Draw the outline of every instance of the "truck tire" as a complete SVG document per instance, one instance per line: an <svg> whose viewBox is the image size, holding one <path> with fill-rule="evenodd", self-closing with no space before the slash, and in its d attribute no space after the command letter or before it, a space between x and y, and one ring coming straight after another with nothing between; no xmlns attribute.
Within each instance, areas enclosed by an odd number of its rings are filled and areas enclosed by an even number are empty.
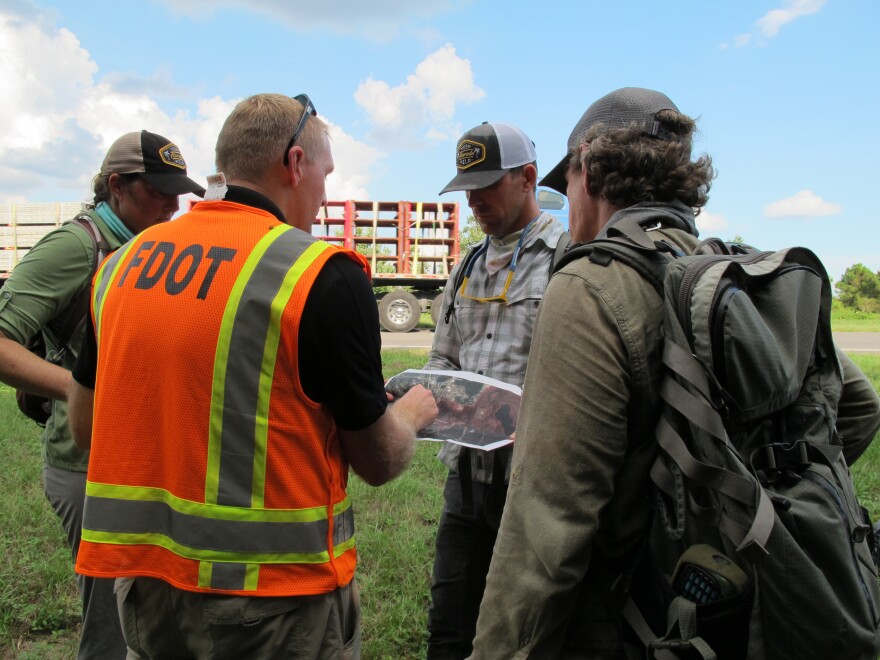
<svg viewBox="0 0 880 660"><path fill-rule="evenodd" d="M440 321L444 314L443 305L444 294L439 294L432 300L430 310L431 317L434 324L435 328L439 325Z"/></svg>
<svg viewBox="0 0 880 660"><path fill-rule="evenodd" d="M379 313L381 326L391 332L408 332L416 327L420 320L421 310L418 300L413 294L403 290L393 290L382 297L379 302Z"/></svg>

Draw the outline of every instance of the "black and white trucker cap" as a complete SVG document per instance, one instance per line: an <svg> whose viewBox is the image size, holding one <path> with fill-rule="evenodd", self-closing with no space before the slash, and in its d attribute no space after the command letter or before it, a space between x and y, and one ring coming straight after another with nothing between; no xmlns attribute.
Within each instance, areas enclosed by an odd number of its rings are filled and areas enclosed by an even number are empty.
<svg viewBox="0 0 880 660"><path fill-rule="evenodd" d="M533 142L518 128L509 124L485 122L466 132L458 142L456 152L456 165L458 173L439 194L458 190L467 191L488 187L500 179L507 170L537 161Z"/></svg>

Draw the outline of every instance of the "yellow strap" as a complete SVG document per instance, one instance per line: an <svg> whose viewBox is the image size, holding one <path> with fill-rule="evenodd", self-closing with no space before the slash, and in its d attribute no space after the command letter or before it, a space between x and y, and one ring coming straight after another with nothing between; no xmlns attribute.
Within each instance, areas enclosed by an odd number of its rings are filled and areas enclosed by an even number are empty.
<svg viewBox="0 0 880 660"><path fill-rule="evenodd" d="M414 244L412 264L412 272L417 275L419 271L418 265L419 259L419 252L418 248L420 227L422 219L422 202L418 202L416 208L415 240Z"/></svg>
<svg viewBox="0 0 880 660"><path fill-rule="evenodd" d="M442 274L448 277L449 273L448 253L443 249L441 249ZM438 203L438 218L442 221L444 212L442 203ZM449 237L446 234L448 230L444 229L442 230L444 241Z"/></svg>
<svg viewBox="0 0 880 660"><path fill-rule="evenodd" d="M377 227L379 211L379 205L377 201L373 201L373 224L372 247L372 260L371 269L374 274L376 271L376 257L378 249L376 244L377 234Z"/></svg>

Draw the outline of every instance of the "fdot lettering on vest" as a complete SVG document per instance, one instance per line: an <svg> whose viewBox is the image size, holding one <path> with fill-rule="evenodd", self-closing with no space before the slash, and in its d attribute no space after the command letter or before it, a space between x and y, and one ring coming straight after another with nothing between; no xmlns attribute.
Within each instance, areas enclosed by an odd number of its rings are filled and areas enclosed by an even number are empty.
<svg viewBox="0 0 880 660"><path fill-rule="evenodd" d="M237 253L236 249L219 246L205 246L198 244L189 244L182 248L170 242L146 241L137 247L118 282L117 287L124 287L127 281L136 289L149 290L162 281L168 295L180 295L194 283L198 286L192 288L196 299L206 299L215 276L223 263L231 261ZM199 279L195 278L204 260L208 262L207 269ZM128 280L131 274L132 280Z"/></svg>

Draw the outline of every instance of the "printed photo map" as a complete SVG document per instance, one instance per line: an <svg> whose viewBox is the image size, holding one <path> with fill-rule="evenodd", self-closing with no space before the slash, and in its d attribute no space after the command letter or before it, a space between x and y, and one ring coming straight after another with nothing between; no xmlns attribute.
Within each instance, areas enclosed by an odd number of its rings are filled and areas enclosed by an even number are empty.
<svg viewBox="0 0 880 660"><path fill-rule="evenodd" d="M439 415L433 423L419 431L419 440L446 441L473 448L489 451L513 442L510 436L514 433L521 399L521 388L471 372L430 370L407 370L390 378L386 384L386 390L396 398L401 396L413 386L420 384L433 393L439 409Z"/></svg>

